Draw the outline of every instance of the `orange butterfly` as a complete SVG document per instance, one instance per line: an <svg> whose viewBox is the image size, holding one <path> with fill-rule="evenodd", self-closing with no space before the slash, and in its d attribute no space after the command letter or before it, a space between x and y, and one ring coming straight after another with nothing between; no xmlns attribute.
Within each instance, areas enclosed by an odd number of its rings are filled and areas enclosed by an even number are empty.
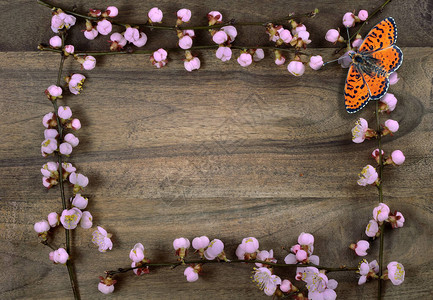
<svg viewBox="0 0 433 300"><path fill-rule="evenodd" d="M386 94L389 86L389 76L401 66L403 59L403 54L400 48L395 45L397 34L397 30L394 18L390 17L385 19L372 28L356 52L349 52L349 56L353 59L347 75L345 87L345 106L348 113L354 113L359 111L367 104L369 100L377 100Z"/></svg>

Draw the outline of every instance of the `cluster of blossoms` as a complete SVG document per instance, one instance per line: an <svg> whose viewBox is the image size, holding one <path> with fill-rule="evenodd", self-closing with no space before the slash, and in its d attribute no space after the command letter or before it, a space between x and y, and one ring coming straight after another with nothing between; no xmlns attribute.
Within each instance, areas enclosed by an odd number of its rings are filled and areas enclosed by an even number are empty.
<svg viewBox="0 0 433 300"><path fill-rule="evenodd" d="M368 19L368 12L365 10L360 10L357 15L351 12L345 13L342 19L343 26L347 28L354 27L356 23L363 22ZM325 39L333 44L339 42L344 43L348 42L340 35L340 29L331 29L326 32ZM351 45L352 48L358 48L361 44L363 40L361 35L357 34Z"/></svg>

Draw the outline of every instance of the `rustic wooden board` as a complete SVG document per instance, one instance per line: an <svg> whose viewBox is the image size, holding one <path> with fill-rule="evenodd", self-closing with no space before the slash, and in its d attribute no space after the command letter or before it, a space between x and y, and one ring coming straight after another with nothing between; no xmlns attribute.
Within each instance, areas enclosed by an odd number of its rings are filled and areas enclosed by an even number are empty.
<svg viewBox="0 0 433 300"><path fill-rule="evenodd" d="M108 253L99 253L91 242L91 230L78 229L73 233L74 253L80 291L84 299L106 298L97 291L98 276L105 270L128 266L129 250L137 242L142 242L151 260L175 260L171 244L174 238L184 236L190 238L203 234L224 240L230 258L243 237L254 235L260 240L262 249L274 249L276 257L282 260L286 253L280 247L294 245L299 232L312 232L316 238L315 250L324 265L356 265L359 261L346 246L363 237L363 230L377 201L376 189L356 185L357 174L370 160L369 153L376 147L373 140L357 146L351 142L350 130L358 116L374 122L371 104L355 117L344 112L342 92L346 70L333 66L318 72L309 70L300 78L292 77L284 67L276 67L269 58L248 68L242 68L234 62L222 63L216 60L212 51L201 51L203 68L197 72L185 73L180 54L173 55L170 64L162 70L153 70L146 55L106 57L99 59L97 68L84 74L88 76L82 96L66 97L64 101L82 121L83 127L77 134L81 141L69 160L91 179L86 192L90 199L88 208L94 216L94 223L103 226L114 234L114 249ZM45 27L32 26L50 18L32 2L30 7L22 6L25 13L33 9L34 13L25 26L28 39L6 40L1 49L15 52L0 52L1 110L4 116L0 124L2 139L0 150L0 250L2 254L0 278L0 299L27 298L72 298L65 268L48 262L48 248L38 244L32 225L53 210L60 210L60 199L56 189L46 192L40 183L39 167L47 160L40 156L39 144L43 137L42 116L51 110L51 104L44 98L43 90L55 82L59 57L49 53L21 52L50 37ZM400 287L385 284L386 299L430 298L433 291L428 280L433 274L432 237L432 103L433 53L430 40L425 40L427 47L417 48L409 35L410 27L400 26L399 44L404 46L405 61L399 72L401 81L390 89L400 101L392 117L400 122L400 131L393 137L384 137L384 151L400 149L406 154L406 162L400 168L386 168L384 187L385 202L406 216L405 228L385 233L385 261L397 260L405 265L407 279ZM159 269L144 277L121 276L112 298L189 299L253 299L266 297L250 282L250 266L205 266L204 274L197 283L187 284L181 267L174 270ZM370 299L376 296L376 282L357 287L355 274L330 274L339 281L338 299ZM273 16L275 9L262 2L244 12L245 3L230 4L223 1L217 4L245 19L252 13ZM403 18L403 10L411 5L407 1L389 6L402 23L417 19L412 34L423 35L417 28L433 26L413 11ZM321 2L324 22L334 22L350 5L338 4ZM215 2L209 1L198 5L186 2L193 10L204 11ZM69 59L65 66L65 74L79 71L79 65ZM333 50L313 48L309 51L330 58ZM367 260L377 259L378 245L374 244ZM16 12L17 4L1 3L10 13ZM55 245L63 245L63 231L58 229ZM128 16L135 15L138 5L128 4ZM173 12L178 8L165 1L161 7ZM293 272L277 270L280 276L293 278ZM83 1L76 1L79 8L86 7ZM149 8L142 6L142 14Z"/></svg>

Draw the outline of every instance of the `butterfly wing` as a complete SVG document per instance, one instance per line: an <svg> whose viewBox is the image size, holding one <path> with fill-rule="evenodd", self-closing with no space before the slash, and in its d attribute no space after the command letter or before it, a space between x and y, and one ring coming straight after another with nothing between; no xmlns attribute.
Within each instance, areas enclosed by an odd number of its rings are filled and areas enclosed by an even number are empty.
<svg viewBox="0 0 433 300"><path fill-rule="evenodd" d="M358 49L358 52L362 53L363 52L371 52L390 47L391 45L395 44L397 37L397 30L395 22L392 17L388 17L380 22L375 26L371 29Z"/></svg>
<svg viewBox="0 0 433 300"><path fill-rule="evenodd" d="M370 74L365 73L361 73L367 86L370 94L370 100L377 100L384 96L386 93L388 89L389 85L389 79L386 77L378 75L374 73Z"/></svg>
<svg viewBox="0 0 433 300"><path fill-rule="evenodd" d="M389 47L381 50L376 51L370 54L369 55L376 59L379 66L389 74L390 74L398 69L401 65L403 61L403 54L401 50L398 46L394 45L393 45Z"/></svg>
<svg viewBox="0 0 433 300"><path fill-rule="evenodd" d="M363 108L367 104L370 99L370 96L368 87L364 80L363 76L356 65L352 64L349 69L348 74L346 79L345 90L345 105L347 113L355 113Z"/></svg>

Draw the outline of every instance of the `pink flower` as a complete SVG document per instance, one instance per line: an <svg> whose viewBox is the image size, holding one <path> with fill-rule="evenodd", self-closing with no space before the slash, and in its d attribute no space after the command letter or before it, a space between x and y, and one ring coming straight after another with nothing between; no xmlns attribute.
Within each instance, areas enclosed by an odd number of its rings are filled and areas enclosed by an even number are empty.
<svg viewBox="0 0 433 300"><path fill-rule="evenodd" d="M394 133L398 131L399 127L399 123L397 121L389 119L390 120L385 121L385 130L387 129L392 133Z"/></svg>
<svg viewBox="0 0 433 300"><path fill-rule="evenodd" d="M185 60L184 62L184 66L186 70L190 72L194 70L198 70L200 67L200 61L198 57L194 57L190 60Z"/></svg>
<svg viewBox="0 0 433 300"><path fill-rule="evenodd" d="M207 14L208 22L208 24L211 26L222 21L222 14L220 12L216 11L212 11Z"/></svg>
<svg viewBox="0 0 433 300"><path fill-rule="evenodd" d="M304 250L300 250L298 251L297 251L295 255L297 260L297 261L301 262L307 259L308 257L308 255L306 251Z"/></svg>
<svg viewBox="0 0 433 300"><path fill-rule="evenodd" d="M118 8L114 6L109 6L108 8L107 6L106 12L108 12L108 16L114 18L112 17L116 17L118 14Z"/></svg>
<svg viewBox="0 0 433 300"><path fill-rule="evenodd" d="M112 30L112 25L110 21L104 19L104 20L99 21L96 28L98 32L102 35L108 35Z"/></svg>
<svg viewBox="0 0 433 300"><path fill-rule="evenodd" d="M87 177L79 173L72 172L69 176L69 179L70 183L74 185L74 193L78 193L81 189L87 186L89 181Z"/></svg>
<svg viewBox="0 0 433 300"><path fill-rule="evenodd" d="M388 218L390 211L389 207L385 204L384 203L380 203L379 206L375 207L373 210L373 219L377 221L378 222L382 222L388 219Z"/></svg>
<svg viewBox="0 0 433 300"><path fill-rule="evenodd" d="M380 112L382 112L384 111L388 113L392 112L395 108L397 103L397 100L393 93L386 93L385 96L380 99L380 104L379 108Z"/></svg>
<svg viewBox="0 0 433 300"><path fill-rule="evenodd" d="M64 155L68 155L67 156L71 154L73 149L72 145L68 144L70 143L65 142L63 143L61 143L59 147L59 152Z"/></svg>
<svg viewBox="0 0 433 300"><path fill-rule="evenodd" d="M232 55L232 50L228 47L221 46L217 49L216 53L216 57L222 61L224 62L230 60Z"/></svg>
<svg viewBox="0 0 433 300"><path fill-rule="evenodd" d="M83 63L82 61L82 67L86 70L91 70L95 67L96 63L96 59L92 56L86 56L84 59Z"/></svg>
<svg viewBox="0 0 433 300"><path fill-rule="evenodd" d="M41 145L41 152L44 157L47 155L52 153L57 150L57 140L53 139L47 139L43 141Z"/></svg>
<svg viewBox="0 0 433 300"><path fill-rule="evenodd" d="M64 248L60 248L50 253L50 259L52 259L54 263L66 264L67 260L69 259L69 255Z"/></svg>
<svg viewBox="0 0 433 300"><path fill-rule="evenodd" d="M361 21L365 21L368 17L368 11L364 10L360 10L358 14L358 17Z"/></svg>
<svg viewBox="0 0 433 300"><path fill-rule="evenodd" d="M86 78L84 75L80 74L73 74L70 78L68 84L69 89L71 93L76 95L81 93L79 92L81 92L83 88L82 86Z"/></svg>
<svg viewBox="0 0 433 300"><path fill-rule="evenodd" d="M55 227L60 224L60 221L59 216L57 212L50 212L52 213L48 214L48 222L51 227Z"/></svg>
<svg viewBox="0 0 433 300"><path fill-rule="evenodd" d="M50 46L54 48L58 48L62 46L62 41L60 37L58 36L52 36L54 37L50 38L49 42Z"/></svg>
<svg viewBox="0 0 433 300"><path fill-rule="evenodd" d="M260 289L264 291L266 295L271 296L275 293L277 286L281 284L281 279L277 276L272 274L271 270L265 267L262 267L255 269L253 280L258 285Z"/></svg>
<svg viewBox="0 0 433 300"><path fill-rule="evenodd" d="M253 237L249 237L243 239L241 244L239 246L247 253L254 253L258 251L259 247L259 243L257 239Z"/></svg>
<svg viewBox="0 0 433 300"><path fill-rule="evenodd" d="M310 60L309 65L313 70L318 70L322 67L324 63L322 57L319 55L315 56L311 56Z"/></svg>
<svg viewBox="0 0 433 300"><path fill-rule="evenodd" d="M305 70L305 67L303 63L299 61L294 60L289 63L287 68L290 73L296 76L300 76L304 74Z"/></svg>
<svg viewBox="0 0 433 300"><path fill-rule="evenodd" d="M391 262L387 265L388 273L388 277L394 285L399 285L404 282L405 273L404 266L401 264L395 261L392 262Z"/></svg>
<svg viewBox="0 0 433 300"><path fill-rule="evenodd" d="M193 282L197 281L199 277L198 272L195 268L191 267L187 267L184 272L184 276L185 275L188 282Z"/></svg>
<svg viewBox="0 0 433 300"><path fill-rule="evenodd" d="M283 42L287 44L291 42L293 38L289 30L282 28L279 31L278 29L279 37Z"/></svg>
<svg viewBox="0 0 433 300"><path fill-rule="evenodd" d="M72 198L70 198L70 202L71 201L73 206L79 208L77 209L83 210L87 207L88 203L88 198L86 198L82 196L78 193Z"/></svg>
<svg viewBox="0 0 433 300"><path fill-rule="evenodd" d="M80 226L85 229L90 229L93 225L93 221L92 223L93 217L89 211L84 211L82 215L81 221L80 222Z"/></svg>
<svg viewBox="0 0 433 300"><path fill-rule="evenodd" d="M294 264L298 263L298 261L295 254L291 253L290 253L284 258L284 262L287 264Z"/></svg>
<svg viewBox="0 0 433 300"><path fill-rule="evenodd" d="M391 155L392 162L396 165L400 165L404 163L405 159L405 157L401 150L396 150L392 152Z"/></svg>
<svg viewBox="0 0 433 300"><path fill-rule="evenodd" d="M87 30L84 31L84 35L86 38L86 39L90 40L94 40L98 35L98 31L96 29L92 28L93 29Z"/></svg>
<svg viewBox="0 0 433 300"><path fill-rule="evenodd" d="M129 256L132 261L136 263L140 262L145 258L144 253L144 246L140 243L136 243L133 248L130 252L130 254Z"/></svg>
<svg viewBox="0 0 433 300"><path fill-rule="evenodd" d="M140 33L140 38L138 40L134 41L133 40L133 44L137 47L143 47L147 42L147 35L145 33L141 32Z"/></svg>
<svg viewBox="0 0 433 300"><path fill-rule="evenodd" d="M158 68L160 68L166 65L167 61L167 52L163 49L161 48L159 49L153 53L153 54L150 58L150 60L154 66L155 65Z"/></svg>
<svg viewBox="0 0 433 300"><path fill-rule="evenodd" d="M209 238L206 236L200 236L202 237L197 237L193 239L192 244L193 248L197 250L201 250L205 248L209 245Z"/></svg>
<svg viewBox="0 0 433 300"><path fill-rule="evenodd" d="M366 228L365 232L368 237L376 237L379 231L379 227L377 222L374 220L370 220Z"/></svg>
<svg viewBox="0 0 433 300"><path fill-rule="evenodd" d="M309 38L310 35L308 31L301 31L296 35L298 35L298 39L301 39L303 43L303 44L307 44L311 43L311 40Z"/></svg>
<svg viewBox="0 0 433 300"><path fill-rule="evenodd" d="M292 290L293 286L291 282L288 280L286 279L282 281L280 285L280 289L281 291L286 293Z"/></svg>
<svg viewBox="0 0 433 300"><path fill-rule="evenodd" d="M65 142L69 143L72 147L76 147L79 143L79 139L73 134L71 133L69 133L65 135L64 140Z"/></svg>
<svg viewBox="0 0 433 300"><path fill-rule="evenodd" d="M62 163L62 168L64 172L64 173L68 173L68 175L71 173L76 171L76 168L70 163Z"/></svg>
<svg viewBox="0 0 433 300"><path fill-rule="evenodd" d="M276 65L283 65L285 62L285 57L283 56L278 57L280 58L275 58L275 61L274 61Z"/></svg>
<svg viewBox="0 0 433 300"><path fill-rule="evenodd" d="M292 31L293 34L296 34L302 31L307 31L307 29L305 25L303 24L297 24L295 28Z"/></svg>
<svg viewBox="0 0 433 300"><path fill-rule="evenodd" d="M343 16L343 25L346 27L353 27L355 24L355 16L350 11Z"/></svg>
<svg viewBox="0 0 433 300"><path fill-rule="evenodd" d="M58 116L62 119L66 120L71 118L72 116L72 112L70 108L71 107L65 106L60 106L58 109Z"/></svg>
<svg viewBox="0 0 433 300"><path fill-rule="evenodd" d="M180 237L182 238L178 238L173 241L173 248L175 249L176 253L180 258L182 261L184 258L187 254L187 250L190 246L190 241L186 238Z"/></svg>
<svg viewBox="0 0 433 300"><path fill-rule="evenodd" d="M314 236L311 234L302 232L299 236L298 238L298 242L300 245L313 246L314 242Z"/></svg>
<svg viewBox="0 0 433 300"><path fill-rule="evenodd" d="M215 259L217 257L224 260L228 260L227 259L225 256L224 249L224 245L222 241L218 239L215 239L211 241L207 249L205 250L204 255L206 259L211 260Z"/></svg>
<svg viewBox="0 0 433 300"><path fill-rule="evenodd" d="M336 299L336 294L334 290L338 285L338 283L336 280L330 279L324 274L320 272L317 268L313 267L307 267L303 270L301 279L306 282L306 286L308 290L308 299L326 299L332 300Z"/></svg>
<svg viewBox="0 0 433 300"><path fill-rule="evenodd" d="M362 45L363 39L361 38L355 38L357 39L353 40L352 45L353 48L357 48Z"/></svg>
<svg viewBox="0 0 433 300"><path fill-rule="evenodd" d="M102 252L106 252L108 249L111 250L113 245L111 239L112 235L108 233L105 229L99 226L97 226L97 230L93 231L92 237L93 235L92 242L99 247L98 251Z"/></svg>
<svg viewBox="0 0 433 300"><path fill-rule="evenodd" d="M331 29L327 31L325 38L328 42L335 43L339 40L340 36L340 32L335 29Z"/></svg>
<svg viewBox="0 0 433 300"><path fill-rule="evenodd" d="M177 11L177 18L183 22L189 22L191 18L191 11L188 9L181 9Z"/></svg>
<svg viewBox="0 0 433 300"><path fill-rule="evenodd" d="M138 29L136 28L128 27L130 28L127 28L124 34L124 37L127 41L132 43L136 41L140 38L140 33Z"/></svg>
<svg viewBox="0 0 433 300"><path fill-rule="evenodd" d="M66 45L64 50L66 55L73 54L74 52L74 46L72 45Z"/></svg>
<svg viewBox="0 0 433 300"><path fill-rule="evenodd" d="M41 220L43 221L37 222L34 225L34 230L38 233L44 233L50 230L50 226L48 222L45 220Z"/></svg>
<svg viewBox="0 0 433 300"><path fill-rule="evenodd" d="M350 248L355 251L355 253L359 256L365 256L367 255L367 251L370 247L370 246L369 242L364 240L361 240L356 243L357 244L352 244L351 243Z"/></svg>
<svg viewBox="0 0 433 300"><path fill-rule="evenodd" d="M68 210L67 209L63 210L63 211L60 217L60 221L65 229L75 229L77 226L82 216L82 213L80 209L74 207Z"/></svg>
<svg viewBox="0 0 433 300"><path fill-rule="evenodd" d="M195 37L195 31L191 29L186 29L188 30L183 30L182 33L184 36L187 35L191 37Z"/></svg>
<svg viewBox="0 0 433 300"><path fill-rule="evenodd" d="M365 166L359 175L359 178L361 178L357 181L359 185L364 186L374 184L378 179L378 174L373 166L369 165L368 165L366 166Z"/></svg>
<svg viewBox="0 0 433 300"><path fill-rule="evenodd" d="M375 149L374 151L373 149L372 156L376 161L379 165L380 156L379 158L379 149ZM383 158L385 153L382 149L381 153L382 151L382 160Z"/></svg>
<svg viewBox="0 0 433 300"><path fill-rule="evenodd" d="M355 143L361 143L365 140L367 131L368 131L368 123L365 119L361 118L356 121L355 126L356 127L352 128L352 141Z"/></svg>
<svg viewBox="0 0 433 300"><path fill-rule="evenodd" d="M62 95L62 88L58 86L54 85L50 85L45 91L45 93L49 99L53 100Z"/></svg>
<svg viewBox="0 0 433 300"><path fill-rule="evenodd" d="M247 53L240 53L242 54L238 57L237 61L242 67L246 67L250 65L252 62L252 58L251 54Z"/></svg>
<svg viewBox="0 0 433 300"><path fill-rule="evenodd" d="M369 263L364 259L362 263L361 263L359 267L359 271L358 271L361 276L358 281L358 285L362 285L366 282L368 278L374 278L379 271L379 266L376 260L373 261Z"/></svg>
<svg viewBox="0 0 433 300"><path fill-rule="evenodd" d="M44 135L45 139L56 139L58 137L58 133L56 129L45 129L44 131Z"/></svg>
<svg viewBox="0 0 433 300"><path fill-rule="evenodd" d="M225 43L228 39L228 37L227 33L221 30L215 33L212 38L215 43L217 44L221 44Z"/></svg>
<svg viewBox="0 0 433 300"><path fill-rule="evenodd" d="M396 84L399 80L397 72L393 72L389 77L389 84L392 85Z"/></svg>
<svg viewBox="0 0 433 300"><path fill-rule="evenodd" d="M112 284L109 284L102 282L101 281L98 285L98 289L101 293L105 294L109 294L114 292L114 285L116 282L114 279Z"/></svg>
<svg viewBox="0 0 433 300"><path fill-rule="evenodd" d="M56 33L61 29L65 28L68 29L72 26L75 25L76 19L74 16L66 14L62 12L60 13L56 13L52 16L51 23L51 27L52 31Z"/></svg>
<svg viewBox="0 0 433 300"><path fill-rule="evenodd" d="M127 41L122 34L118 33L113 33L110 37L111 44L110 49L111 51L115 51L122 48L126 45ZM138 40L134 40L134 42L136 42L141 39L139 38Z"/></svg>
<svg viewBox="0 0 433 300"><path fill-rule="evenodd" d="M192 47L193 42L191 37L187 35L182 37L179 40L179 47L183 49L188 49Z"/></svg>
<svg viewBox="0 0 433 300"><path fill-rule="evenodd" d="M54 162L48 162L42 166L41 171L42 175L46 177L49 177L58 178L58 163Z"/></svg>
<svg viewBox="0 0 433 300"><path fill-rule="evenodd" d="M253 60L256 62L261 60L265 57L263 49L259 49L261 48L254 50Z"/></svg>
<svg viewBox="0 0 433 300"><path fill-rule="evenodd" d="M396 214L390 214L389 219L389 221L394 229L403 227L405 220L404 216L399 212L394 213Z"/></svg>
<svg viewBox="0 0 433 300"><path fill-rule="evenodd" d="M257 260L270 262L275 263L278 261L273 257L273 251L272 249L268 251L267 250L263 250L258 252L256 258ZM255 265L258 267L263 267L267 265L265 265L261 263L256 263Z"/></svg>
<svg viewBox="0 0 433 300"><path fill-rule="evenodd" d="M81 127L81 123L79 119L72 119L70 123L69 122L70 127L67 127L72 129L75 130L79 130Z"/></svg>
<svg viewBox="0 0 433 300"><path fill-rule="evenodd" d="M156 7L155 7L151 9L150 10L148 13L149 21L152 23L160 23L162 21L163 15L162 11Z"/></svg>
<svg viewBox="0 0 433 300"><path fill-rule="evenodd" d="M225 32L229 38L229 42L233 42L235 39L237 35L237 29L233 26L223 26L225 27L221 27L221 30Z"/></svg>

